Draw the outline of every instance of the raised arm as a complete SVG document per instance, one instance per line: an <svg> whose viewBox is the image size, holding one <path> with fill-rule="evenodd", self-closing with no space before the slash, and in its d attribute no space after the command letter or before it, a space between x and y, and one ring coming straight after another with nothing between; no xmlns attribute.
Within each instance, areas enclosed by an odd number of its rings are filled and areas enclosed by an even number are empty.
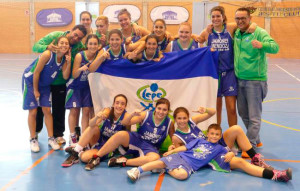
<svg viewBox="0 0 300 191"><path fill-rule="evenodd" d="M63 65L62 70L63 78L66 80L68 80L70 76L71 70L71 47L68 52L69 53L65 55L66 61L64 62L67 62Z"/></svg>
<svg viewBox="0 0 300 191"><path fill-rule="evenodd" d="M51 33L50 33L44 37L39 40L39 41L34 44L33 49L32 47L33 52L41 53L48 49L48 50L53 51L54 51L58 48L54 45L55 40L64 34L62 33L64 32L56 31Z"/></svg>
<svg viewBox="0 0 300 191"><path fill-rule="evenodd" d="M213 116L216 112L217 111L213 108L208 108L200 107L197 111L193 111L198 113L200 113L192 117L192 120L197 124L208 119Z"/></svg>
<svg viewBox="0 0 300 191"><path fill-rule="evenodd" d="M146 113L145 111L136 110L127 117L122 120L122 124L128 126L126 125L131 125L135 124L140 123L145 119Z"/></svg>
<svg viewBox="0 0 300 191"><path fill-rule="evenodd" d="M87 65L85 65L81 67L80 67L81 65L82 57L80 53L77 53L74 60L72 75L74 79L78 78L81 72L84 71L88 70L89 69Z"/></svg>
<svg viewBox="0 0 300 191"><path fill-rule="evenodd" d="M94 118L92 118L89 122L89 126L92 128L96 126L99 126L102 122L108 118L110 110L110 108L106 108L102 110L97 113Z"/></svg>
<svg viewBox="0 0 300 191"><path fill-rule="evenodd" d="M98 54L94 61L90 64L89 69L90 72L95 72L106 59L110 57L109 52L110 48L107 50L102 49Z"/></svg>
<svg viewBox="0 0 300 191"><path fill-rule="evenodd" d="M135 31L136 35L143 37L150 34L151 32L145 28L137 25L136 23L132 23L133 30Z"/></svg>

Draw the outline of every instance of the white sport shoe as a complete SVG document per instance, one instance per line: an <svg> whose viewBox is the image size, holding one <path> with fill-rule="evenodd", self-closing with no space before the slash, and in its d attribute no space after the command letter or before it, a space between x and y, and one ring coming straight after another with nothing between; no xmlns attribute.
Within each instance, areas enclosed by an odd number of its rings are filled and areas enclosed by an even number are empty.
<svg viewBox="0 0 300 191"><path fill-rule="evenodd" d="M38 140L36 138L32 138L30 141L30 147L32 152L39 152L40 150Z"/></svg>
<svg viewBox="0 0 300 191"><path fill-rule="evenodd" d="M127 174L129 178L130 178L132 182L136 182L139 178L140 177L140 173L138 169L139 168L134 167L136 168L133 168L127 171Z"/></svg>
<svg viewBox="0 0 300 191"><path fill-rule="evenodd" d="M48 137L48 144L53 148L51 149L56 150L60 149L60 146L56 141L54 137L50 137L49 139Z"/></svg>
<svg viewBox="0 0 300 191"><path fill-rule="evenodd" d="M65 144L66 142L66 140L62 137L57 137L56 140L57 143L60 144Z"/></svg>

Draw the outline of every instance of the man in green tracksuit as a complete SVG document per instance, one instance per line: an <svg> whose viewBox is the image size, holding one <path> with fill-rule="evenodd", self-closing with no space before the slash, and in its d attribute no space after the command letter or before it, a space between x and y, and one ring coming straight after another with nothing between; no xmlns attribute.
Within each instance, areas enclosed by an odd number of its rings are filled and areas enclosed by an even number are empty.
<svg viewBox="0 0 300 191"><path fill-rule="evenodd" d="M67 32L59 31L55 31L50 33L35 43L32 50L35 52L41 53L46 50L55 51L58 47L54 44L60 36L65 36L69 39L70 43L71 53L71 63L73 63L75 56L80 50L84 48L84 46L81 42L81 39L86 36L87 31L83 25L75 25L71 31L65 31ZM63 134L65 130L65 109L64 104L65 106L66 88L66 80L64 80L62 76L62 72L60 72L55 80L51 85L52 103L53 125L54 136L57 140L58 143L64 143ZM43 114L40 107L38 110L37 115L36 132L40 132L43 126Z"/></svg>
<svg viewBox="0 0 300 191"><path fill-rule="evenodd" d="M247 135L253 147L262 146L259 134L261 124L262 104L263 100L266 96L267 92L267 66L266 53L276 54L279 50L279 46L264 29L257 27L254 33L248 33L246 32L250 24L251 18L249 9L245 8L238 8L235 14L235 18L238 28L235 33L234 38L234 64L236 77L238 78L238 93L237 100L238 112L244 123L247 129Z"/></svg>

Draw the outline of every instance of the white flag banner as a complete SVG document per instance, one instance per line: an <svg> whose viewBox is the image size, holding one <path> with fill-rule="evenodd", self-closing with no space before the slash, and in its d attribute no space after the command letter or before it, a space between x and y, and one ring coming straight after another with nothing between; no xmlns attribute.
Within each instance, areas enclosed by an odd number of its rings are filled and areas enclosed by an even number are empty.
<svg viewBox="0 0 300 191"><path fill-rule="evenodd" d="M107 60L98 68L97 72L89 74L89 80L95 113L103 108L112 106L113 98L118 94L124 94L128 99L127 111L132 113L135 109L146 110L153 110L158 99L164 97L170 100L171 104L171 115L178 106L186 107L190 113L190 117L195 115L192 111L196 110L201 106L215 108L218 84L217 66L218 54L215 52L211 52L209 48L194 49L196 50L165 53L162 60L158 62L151 61L135 64L126 59L112 60ZM206 129L209 124L217 122L215 116L210 119L198 125L199 128Z"/></svg>

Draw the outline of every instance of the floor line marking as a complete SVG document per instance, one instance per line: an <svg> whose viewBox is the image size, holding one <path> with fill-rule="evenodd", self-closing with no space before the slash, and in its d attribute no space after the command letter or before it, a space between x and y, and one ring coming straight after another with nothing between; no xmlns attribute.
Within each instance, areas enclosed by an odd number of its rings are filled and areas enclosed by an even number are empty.
<svg viewBox="0 0 300 191"><path fill-rule="evenodd" d="M19 180L21 177L27 174L28 174L28 172L38 165L40 163L46 158L54 152L53 148L52 150L51 150L39 159L32 164L32 165L22 172L8 183L3 187L0 190L0 191L4 191L9 187Z"/></svg>
<svg viewBox="0 0 300 191"><path fill-rule="evenodd" d="M154 191L160 191L161 186L164 178L165 177L165 173L164 173L160 175L159 175L156 185Z"/></svg>
<svg viewBox="0 0 300 191"><path fill-rule="evenodd" d="M262 121L263 122L279 127L291 130L298 131L300 132L300 129L297 129L293 128L278 124L268 121L264 119L261 119ZM300 98L282 98L280 99L276 99L263 101L263 103L273 102L277 101L290 100L299 100Z"/></svg>
<svg viewBox="0 0 300 191"><path fill-rule="evenodd" d="M276 64L275 63L276 66L285 72L289 75L294 78L298 81L300 82L300 79L295 76L286 70Z"/></svg>
<svg viewBox="0 0 300 191"><path fill-rule="evenodd" d="M274 123L271 122L266 120L262 119L263 122L273 125L279 127L291 130L295 131L299 131L300 133L300 129L297 129L285 126Z"/></svg>

